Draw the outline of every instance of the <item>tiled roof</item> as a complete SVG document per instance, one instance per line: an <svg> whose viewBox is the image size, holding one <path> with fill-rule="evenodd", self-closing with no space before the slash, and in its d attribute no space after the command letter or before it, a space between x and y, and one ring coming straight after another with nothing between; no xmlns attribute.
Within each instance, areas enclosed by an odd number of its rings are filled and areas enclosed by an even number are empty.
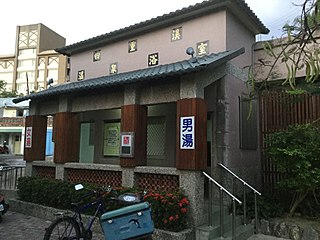
<svg viewBox="0 0 320 240"><path fill-rule="evenodd" d="M218 66L244 53L244 48L239 48L241 49L232 50L219 53L216 53L205 56L168 64L148 68L139 70L111 75L95 78L74 82L70 82L54 86L42 91L14 99L13 102L16 103L29 99L33 99L48 98L61 95L62 94L67 94L76 93L80 91L113 87L137 82L148 81L165 78L171 76L177 76L193 72L200 71L209 66Z"/></svg>
<svg viewBox="0 0 320 240"><path fill-rule="evenodd" d="M185 8L160 16L117 30L104 34L82 41L60 48L56 49L56 51L66 55L70 55L99 47L115 42L149 32L160 28L179 23L215 12L223 8L227 8L242 20L246 22L247 27L257 34L265 34L269 33L269 30L260 20L243 0L208 0Z"/></svg>

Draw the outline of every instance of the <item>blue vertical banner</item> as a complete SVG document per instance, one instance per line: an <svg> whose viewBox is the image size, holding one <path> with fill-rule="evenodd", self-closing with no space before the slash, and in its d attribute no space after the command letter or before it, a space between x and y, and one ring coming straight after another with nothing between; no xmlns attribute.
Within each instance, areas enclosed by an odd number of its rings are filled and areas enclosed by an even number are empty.
<svg viewBox="0 0 320 240"><path fill-rule="evenodd" d="M195 117L193 116L189 116L185 117L181 117L180 120L180 149L195 149L195 134L194 130L195 126Z"/></svg>

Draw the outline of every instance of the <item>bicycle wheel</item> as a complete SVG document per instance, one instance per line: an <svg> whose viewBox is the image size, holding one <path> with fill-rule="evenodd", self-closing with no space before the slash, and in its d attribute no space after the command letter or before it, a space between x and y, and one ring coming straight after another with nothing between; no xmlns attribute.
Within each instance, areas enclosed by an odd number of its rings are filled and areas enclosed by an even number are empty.
<svg viewBox="0 0 320 240"><path fill-rule="evenodd" d="M46 231L44 238L44 240L79 240L80 238L80 228L78 223L72 217L64 216L66 217L59 218L52 222L48 229Z"/></svg>

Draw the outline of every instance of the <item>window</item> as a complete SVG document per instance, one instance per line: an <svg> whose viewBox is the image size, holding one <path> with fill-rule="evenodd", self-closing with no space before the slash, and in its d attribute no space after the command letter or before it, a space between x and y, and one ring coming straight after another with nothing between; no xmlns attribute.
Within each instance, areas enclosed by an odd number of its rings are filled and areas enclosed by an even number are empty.
<svg viewBox="0 0 320 240"><path fill-rule="evenodd" d="M49 79L53 79L55 81L59 80L58 79L58 69L50 69L48 70L48 74L47 78Z"/></svg>
<svg viewBox="0 0 320 240"><path fill-rule="evenodd" d="M35 65L35 61L34 59L30 59L28 60L19 60L18 62L18 66L21 67L34 67Z"/></svg>
<svg viewBox="0 0 320 240"><path fill-rule="evenodd" d="M258 145L258 132L257 125L258 127L257 120L257 101L255 100L248 100L243 97L239 97L239 104L240 120L239 118L240 124L240 148L243 149L253 150L257 149Z"/></svg>
<svg viewBox="0 0 320 240"><path fill-rule="evenodd" d="M109 122L104 124L104 140L103 155L106 156L119 156L120 138L120 122Z"/></svg>
<svg viewBox="0 0 320 240"><path fill-rule="evenodd" d="M165 135L166 130L165 117L150 117L152 118L148 118L147 135L147 153L148 157L162 159L166 158L165 157L165 144L166 140Z"/></svg>
<svg viewBox="0 0 320 240"><path fill-rule="evenodd" d="M18 117L22 117L23 115L23 110L16 110L16 116Z"/></svg>
<svg viewBox="0 0 320 240"><path fill-rule="evenodd" d="M32 56L36 55L36 49L34 48L30 49L20 49L19 52L19 56Z"/></svg>
<svg viewBox="0 0 320 240"><path fill-rule="evenodd" d="M18 72L18 79L27 79L27 77L29 81L32 80L34 80L35 76L35 72L33 71L24 71L22 72Z"/></svg>

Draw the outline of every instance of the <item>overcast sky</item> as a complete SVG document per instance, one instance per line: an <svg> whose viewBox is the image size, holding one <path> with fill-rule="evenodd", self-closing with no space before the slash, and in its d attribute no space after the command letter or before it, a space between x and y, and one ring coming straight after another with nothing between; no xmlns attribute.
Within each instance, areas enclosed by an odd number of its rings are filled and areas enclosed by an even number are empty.
<svg viewBox="0 0 320 240"><path fill-rule="evenodd" d="M0 27L1 31L0 40L0 55L13 54L14 50L16 34L16 26L42 23L65 38L67 45L119 29L146 20L201 2L203 0L137 0L133 1L125 0L118 0L114 1L104 0L54 0L49 1L39 0L10 0L1 2L1 16ZM292 4L301 4L302 0L245 0L252 10L272 32L267 36L257 36L258 40L270 39L272 36L277 37L281 35L281 27L287 22L291 22L293 18L299 15L302 9Z"/></svg>

